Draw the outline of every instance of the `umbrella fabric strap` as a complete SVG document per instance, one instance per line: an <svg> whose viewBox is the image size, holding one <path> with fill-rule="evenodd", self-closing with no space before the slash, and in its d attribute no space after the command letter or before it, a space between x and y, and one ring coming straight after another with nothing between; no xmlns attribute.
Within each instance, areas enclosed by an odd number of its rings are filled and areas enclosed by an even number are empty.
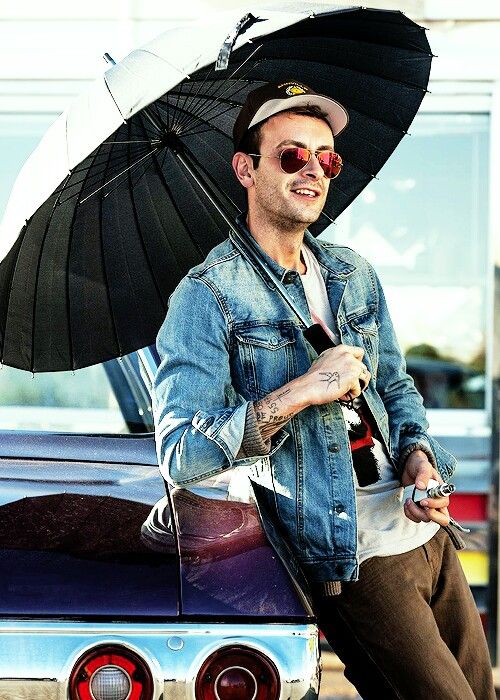
<svg viewBox="0 0 500 700"><path fill-rule="evenodd" d="M243 16L226 38L219 52L217 60L215 64L215 71L218 71L227 69L231 52L238 37L241 33L243 33L256 22L261 21L255 17L250 13Z"/></svg>

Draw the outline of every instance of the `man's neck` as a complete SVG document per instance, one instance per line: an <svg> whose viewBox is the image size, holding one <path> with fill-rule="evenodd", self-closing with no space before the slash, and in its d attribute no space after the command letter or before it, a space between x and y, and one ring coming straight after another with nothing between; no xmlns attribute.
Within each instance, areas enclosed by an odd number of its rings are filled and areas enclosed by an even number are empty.
<svg viewBox="0 0 500 700"><path fill-rule="evenodd" d="M285 230L274 225L270 222L266 221L265 222L259 221L249 213L247 217L247 226L252 236L264 251L283 268L288 269L296 270L303 274L305 271L305 266L301 258L301 247L303 242L305 227L300 223L295 230Z"/></svg>

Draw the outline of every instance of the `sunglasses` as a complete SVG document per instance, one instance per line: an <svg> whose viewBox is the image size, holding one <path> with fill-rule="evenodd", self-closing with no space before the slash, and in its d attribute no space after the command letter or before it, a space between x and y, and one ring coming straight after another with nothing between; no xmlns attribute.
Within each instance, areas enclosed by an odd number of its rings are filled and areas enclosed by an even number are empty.
<svg viewBox="0 0 500 700"><path fill-rule="evenodd" d="M341 156L332 150L324 150L312 151L306 148L300 147L290 147L283 150L278 156L265 156L261 154L247 154L254 157L277 157L280 161L280 166L282 171L288 174L292 174L300 171L310 160L314 154L321 165L325 178L333 179L339 175L341 171L343 163Z"/></svg>

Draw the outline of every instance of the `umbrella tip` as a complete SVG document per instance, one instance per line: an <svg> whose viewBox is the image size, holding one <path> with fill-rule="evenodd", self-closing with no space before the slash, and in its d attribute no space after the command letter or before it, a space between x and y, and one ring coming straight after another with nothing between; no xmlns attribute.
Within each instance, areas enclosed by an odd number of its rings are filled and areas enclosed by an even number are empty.
<svg viewBox="0 0 500 700"><path fill-rule="evenodd" d="M104 60L109 64L114 65L116 65L116 61L112 58L108 52L105 52L103 55Z"/></svg>

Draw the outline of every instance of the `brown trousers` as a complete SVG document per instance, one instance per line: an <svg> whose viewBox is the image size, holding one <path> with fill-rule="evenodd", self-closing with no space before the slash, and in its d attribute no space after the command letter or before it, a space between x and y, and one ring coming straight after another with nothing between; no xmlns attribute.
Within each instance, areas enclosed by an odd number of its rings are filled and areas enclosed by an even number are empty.
<svg viewBox="0 0 500 700"><path fill-rule="evenodd" d="M345 665L345 676L356 688L364 700L488 700L495 700L489 653L479 615L456 553L448 535L442 529L426 544L405 554L386 557L375 557L362 563L358 582L343 583L341 595L315 599L314 604L319 626L329 643Z"/></svg>

